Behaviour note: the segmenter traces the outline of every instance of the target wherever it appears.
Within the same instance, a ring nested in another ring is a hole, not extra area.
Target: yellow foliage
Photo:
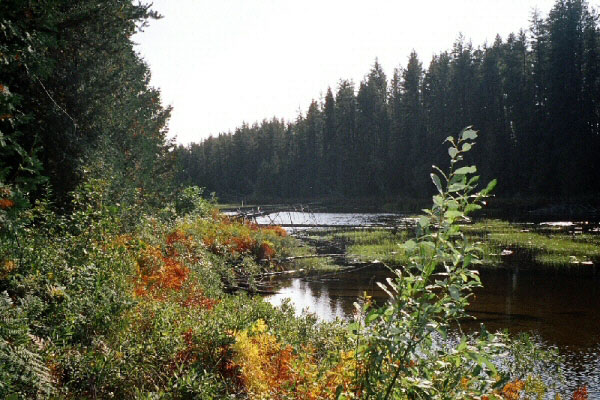
[[[234,363],[240,367],[242,380],[251,399],[320,399],[335,398],[336,389],[340,386],[345,390],[349,389],[356,367],[354,352],[339,352],[338,361],[335,365],[320,362],[315,356],[314,350],[308,347],[302,349],[301,353],[295,353],[291,347],[282,345],[273,334],[268,333],[268,327],[263,320],[258,320],[253,327],[235,334],[234,355]]]

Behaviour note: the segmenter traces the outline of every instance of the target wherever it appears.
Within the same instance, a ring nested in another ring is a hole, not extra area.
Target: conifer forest
[[[446,157],[442,143],[449,134],[469,125],[485,133],[472,152],[472,161],[478,165],[483,178],[498,178],[497,195],[504,198],[521,197],[569,198],[594,195],[600,182],[600,98],[599,30],[597,15],[583,2],[559,1],[547,16],[533,14],[530,26],[503,38],[497,36],[493,43],[473,44],[460,35],[452,48],[441,52],[429,60],[420,60],[413,51],[405,66],[397,67],[391,77],[386,76],[377,60],[360,83],[342,79],[291,123],[274,118],[242,125],[235,130],[177,149],[177,181],[204,186],[224,198],[316,199],[326,197],[373,197],[391,195],[403,198],[424,198],[431,193],[427,178],[431,165],[442,165]]]

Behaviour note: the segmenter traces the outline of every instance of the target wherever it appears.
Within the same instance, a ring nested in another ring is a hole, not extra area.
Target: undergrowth
[[[171,207],[185,209],[179,217],[166,207],[164,211],[142,217],[134,230],[124,229],[117,209],[103,205],[103,182],[93,182],[74,197],[73,212],[65,215],[56,214],[49,204],[41,202],[30,208],[18,210],[7,206],[2,211],[3,224],[0,248],[0,398],[189,398],[216,399],[247,392],[247,385],[236,357],[236,334],[252,327],[259,320],[277,328],[275,338],[285,343],[286,348],[306,354],[319,367],[334,363],[324,360],[346,342],[338,326],[317,323],[313,316],[295,317],[291,307],[276,309],[258,297],[249,297],[240,292],[230,296],[226,291],[239,287],[241,282],[251,285],[256,276],[283,268],[276,260],[294,252],[298,243],[279,227],[261,227],[245,221],[237,221],[216,212],[210,202],[186,194],[187,198]]]

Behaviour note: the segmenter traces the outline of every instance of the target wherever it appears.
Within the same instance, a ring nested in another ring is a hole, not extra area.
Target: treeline
[[[443,165],[447,156],[441,144],[447,136],[470,124],[481,133],[481,139],[472,153],[473,161],[479,166],[484,179],[499,178],[498,195],[503,197],[532,196],[558,197],[581,196],[596,193],[600,179],[600,45],[598,19],[595,11],[582,0],[558,0],[546,18],[534,13],[530,28],[476,48],[459,36],[452,49],[434,56],[426,70],[414,51],[410,56],[406,68],[396,68],[390,81],[377,61],[358,87],[350,80],[341,80],[335,90],[328,89],[324,99],[312,102],[306,113],[291,123],[276,119],[239,127],[232,133],[226,133],[177,149],[179,182],[202,185],[224,198],[311,198],[329,196],[376,196],[391,195],[409,198],[422,198],[429,194],[431,185],[427,178],[432,164]]]
[[[0,4],[0,182],[7,193],[13,191],[12,197],[16,202],[48,196],[58,207],[69,206],[72,191],[83,182],[92,178],[103,180],[109,187],[111,200],[118,204],[133,203],[141,196],[150,199],[164,191],[164,185],[155,179],[172,170],[165,125],[171,111],[161,106],[159,91],[149,86],[150,73],[148,67],[135,51],[131,37],[150,20],[160,16],[147,5],[126,0],[90,1],[49,0],[35,1],[3,0]]]

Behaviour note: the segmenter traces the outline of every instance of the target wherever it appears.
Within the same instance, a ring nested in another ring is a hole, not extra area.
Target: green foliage
[[[202,217],[209,216],[215,208],[217,200],[213,192],[209,200],[202,197],[204,189],[196,186],[189,186],[181,190],[176,198],[175,207],[177,214],[180,215],[190,214]]]
[[[3,71],[0,84],[0,180],[21,187],[24,195],[40,197],[35,187],[46,180],[52,184],[54,198],[64,207],[69,194],[85,177],[84,169],[95,178],[105,178],[105,171],[112,171],[111,183],[117,199],[130,187],[143,190],[146,194],[159,193],[167,180],[158,179],[167,175],[170,144],[166,141],[164,127],[170,111],[161,106],[158,92],[149,87],[149,70],[133,49],[131,35],[144,26],[148,20],[160,17],[146,5],[126,0],[112,0],[101,4],[92,1],[74,2],[59,0],[47,0],[31,3],[13,0],[0,3],[0,55]]]
[[[494,180],[482,191],[475,191],[476,176],[471,176],[476,170],[475,166],[459,167],[465,153],[470,150],[477,135],[471,128],[465,128],[456,140],[453,136],[447,138],[451,163],[449,173],[437,169],[431,176],[438,193],[433,196],[433,208],[425,210],[418,223],[416,239],[407,240],[402,246],[409,258],[407,266],[393,271],[395,276],[379,286],[389,294],[390,300],[383,306],[375,308],[367,298],[363,306],[359,306],[360,319],[349,327],[356,344],[357,359],[360,366],[357,371],[357,387],[353,393],[362,398],[385,399],[423,398],[448,399],[490,395],[508,381],[509,374],[498,369],[494,362],[507,354],[509,348],[502,334],[493,335],[482,329],[476,337],[466,337],[460,329],[460,321],[469,317],[466,307],[473,288],[482,286],[477,271],[471,268],[481,263],[481,249],[469,242],[459,227],[459,223],[468,219],[468,214],[481,207],[485,198],[495,185]],[[461,334],[459,341],[454,341],[449,334],[450,329],[457,329]]]
[[[15,305],[6,292],[0,293],[0,397],[7,399],[12,398],[16,399],[35,398],[43,398],[54,392],[50,372],[39,353],[39,346],[43,346],[43,340],[30,335],[29,324],[24,307]],[[24,304],[31,299],[23,299]]]

